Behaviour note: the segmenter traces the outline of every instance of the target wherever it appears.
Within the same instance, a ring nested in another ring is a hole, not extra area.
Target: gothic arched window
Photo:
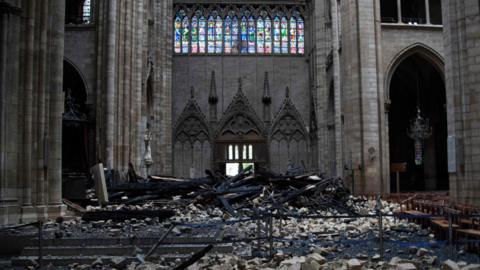
[[[297,26],[296,19],[293,17],[291,17],[290,20],[290,53],[295,54],[297,53]]]
[[[232,52],[232,21],[230,17],[231,16],[227,16],[225,20],[225,24],[224,41],[224,52],[228,54]]]
[[[272,53],[272,26],[271,21],[269,17],[268,16],[265,20],[265,53],[269,54]]]
[[[286,17],[282,17],[281,22],[281,52],[285,54],[286,53],[288,53],[288,22]]]
[[[236,16],[235,16],[232,21],[232,42],[231,40],[232,53],[238,53],[239,50],[238,49],[239,46],[238,41],[238,33],[239,35],[238,28],[238,20]]]
[[[182,21],[182,53],[188,53],[189,51],[189,41],[190,43],[189,34],[189,19],[188,17],[184,17]]]
[[[255,21],[253,17],[251,15],[248,20],[248,53],[255,53]]]
[[[201,53],[205,53],[206,51],[205,42],[206,44],[206,31],[207,33],[206,26],[206,21],[205,17],[201,16],[199,20],[199,52]]]
[[[273,52],[276,53],[280,53],[281,51],[281,34],[280,19],[277,17],[274,18],[273,37],[273,48],[274,48]]]
[[[258,18],[257,21],[257,52],[260,53],[264,53],[265,37],[265,33],[264,22],[262,18]]]
[[[220,16],[218,16],[216,17],[215,26],[215,53],[222,53],[222,45],[223,27],[223,22]]]
[[[177,15],[175,18],[174,25],[174,49],[175,53],[181,53],[181,41],[182,29],[182,25],[180,16]]]
[[[229,7],[211,10],[195,7],[191,9],[183,6],[176,14],[174,18],[174,41],[174,52],[180,54],[239,54],[305,54],[305,23],[299,8],[293,8],[288,11],[289,16],[283,11],[268,13],[266,9],[261,7],[254,11],[251,7],[235,9]]]
[[[198,24],[198,20],[197,16],[195,16],[192,18],[191,25],[191,53],[197,53],[199,52],[198,45],[199,39]]]
[[[207,23],[208,29],[207,49],[207,52],[210,53],[214,53],[215,51],[215,21],[213,17],[214,16],[210,16]]]
[[[247,53],[248,51],[248,40],[247,25],[247,21],[246,17],[242,17],[241,22],[241,27],[240,25],[241,31],[241,52],[243,53]]]
[[[297,24],[298,29],[297,34],[298,42],[297,47],[298,45],[298,53],[300,54],[304,54],[304,47],[305,43],[304,38],[305,38],[304,27],[304,22],[302,18],[300,16],[298,19],[298,26]]]

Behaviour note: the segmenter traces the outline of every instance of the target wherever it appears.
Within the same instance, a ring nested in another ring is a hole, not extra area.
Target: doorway
[[[391,104],[388,117],[389,123],[389,130],[390,164],[406,163],[406,171],[400,174],[400,191],[425,191],[448,190],[447,151],[447,128],[446,105],[446,96],[444,78],[442,72],[432,61],[421,52],[410,54],[401,61],[395,69],[390,81],[389,90]],[[425,137],[418,145],[412,138],[412,121],[418,117],[418,108],[422,118],[428,121],[428,129]],[[391,192],[396,192],[395,175],[391,173]]]

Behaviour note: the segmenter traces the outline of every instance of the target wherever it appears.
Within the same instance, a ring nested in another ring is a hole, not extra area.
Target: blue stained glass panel
[[[231,16],[227,16],[225,20],[224,35],[224,52],[228,54],[232,52],[232,21],[230,17]]]
[[[176,16],[174,23],[174,52],[177,53],[181,53],[181,42],[182,30],[181,18],[178,16]]]
[[[223,22],[221,17],[219,16],[217,16],[215,24],[215,53],[222,53],[222,49],[223,39],[222,41],[223,33]]]
[[[297,28],[296,19],[293,17],[291,17],[290,20],[290,53],[295,54],[297,53]]]
[[[281,34],[280,19],[277,17],[274,18],[273,31],[273,43],[274,53],[280,53],[281,51],[281,37],[280,32]]]
[[[288,53],[288,22],[286,17],[282,17],[281,22],[281,52],[285,54]]]
[[[247,53],[248,51],[248,36],[247,25],[247,21],[245,17],[242,17],[240,25],[241,31],[241,53]]]
[[[262,18],[258,18],[257,21],[257,52],[260,53],[264,53],[265,32],[264,26],[264,22]]]
[[[189,51],[189,44],[190,40],[189,29],[189,19],[188,17],[184,17],[182,21],[182,53],[188,53]]]
[[[270,18],[267,17],[265,20],[265,49],[265,53],[269,54],[272,53],[272,26]]]
[[[199,53],[205,53],[206,51],[205,42],[206,44],[206,21],[204,17],[202,15],[199,20]]]
[[[197,16],[195,16],[192,18],[191,25],[191,53],[198,53],[198,44],[199,40],[198,33],[198,20]]]
[[[232,21],[232,27],[231,25],[232,35],[232,40],[231,44],[232,49],[232,53],[238,53],[238,33],[239,35],[238,26],[238,21],[237,17],[234,17]]]
[[[248,22],[248,53],[255,53],[255,21],[253,17],[249,17]]]
[[[304,54],[305,49],[304,48],[305,44],[304,37],[305,39],[304,26],[304,22],[302,18],[300,18],[298,19],[297,30],[297,35],[298,45],[297,43],[298,49],[298,53],[300,54]]]
[[[213,17],[211,15],[208,19],[207,24],[208,29],[207,44],[207,52],[210,53],[215,53],[215,22]]]

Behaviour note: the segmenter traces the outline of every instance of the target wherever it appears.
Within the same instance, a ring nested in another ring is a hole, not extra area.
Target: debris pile
[[[209,205],[218,206],[232,216],[239,216],[241,211],[245,215],[252,216],[264,211],[282,210],[285,204],[299,208],[306,207],[321,209],[335,209],[347,213],[352,213],[351,209],[345,204],[349,190],[345,189],[341,178],[329,178],[312,173],[297,175],[277,175],[267,171],[253,173],[251,166],[246,168],[237,175],[232,177],[226,177],[206,170],[207,177],[196,179],[184,179],[168,177],[160,177],[152,176],[149,182],[143,183],[124,183],[112,188],[112,193],[109,197],[110,202],[126,204],[137,204],[147,201],[172,198],[197,205]]]

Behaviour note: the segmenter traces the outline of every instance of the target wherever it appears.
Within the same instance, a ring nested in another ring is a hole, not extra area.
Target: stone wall
[[[275,115],[279,113],[285,101],[286,88],[289,88],[291,103],[299,112],[299,121],[305,130],[310,118],[311,104],[309,89],[309,68],[304,56],[177,56],[173,57],[173,102],[172,107],[174,120],[177,124],[180,115],[189,101],[192,87],[194,88],[194,96],[201,112],[206,115],[206,122],[221,120],[230,104],[236,95],[239,87],[239,77],[241,80],[241,89],[258,118],[269,121],[274,120]],[[218,100],[216,107],[216,115],[210,115],[209,95],[213,80],[215,80],[216,93]],[[266,82],[268,85],[271,102],[267,117],[264,113],[264,104],[262,100]],[[275,164],[270,164],[272,169],[285,170],[287,160],[280,160]],[[306,153],[307,142],[306,137],[301,147]],[[216,133],[213,125],[209,131],[210,135]],[[296,158],[295,162],[299,163],[301,158]],[[267,133],[270,123],[266,123]],[[301,159],[308,163],[305,156]],[[211,76],[214,71],[215,77]]]
[[[95,24],[90,25],[68,26],[65,27],[65,50],[64,54],[65,60],[71,63],[78,71],[84,80],[87,93],[87,99],[86,103],[94,107],[96,103],[96,70],[95,68],[97,60],[96,41],[96,31]]]

